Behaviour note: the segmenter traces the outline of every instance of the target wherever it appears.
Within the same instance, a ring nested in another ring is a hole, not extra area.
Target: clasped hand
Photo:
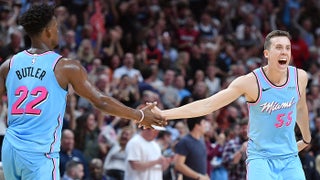
[[[151,126],[153,125],[160,126],[162,127],[167,125],[167,120],[162,116],[161,115],[161,111],[156,105],[158,104],[155,102],[151,102],[153,103],[147,103],[146,106],[141,109],[143,111],[144,115],[144,117],[142,121],[137,123],[139,128],[148,129],[148,128],[155,129]]]

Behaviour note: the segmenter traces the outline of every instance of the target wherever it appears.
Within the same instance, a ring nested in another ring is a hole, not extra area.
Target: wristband
[[[141,110],[139,110],[141,114],[141,117],[139,121],[137,122],[140,123],[144,120],[144,118],[145,116],[143,111]]]
[[[308,144],[312,143],[310,142],[312,141],[308,142],[307,142],[303,139],[302,138],[303,143]]]

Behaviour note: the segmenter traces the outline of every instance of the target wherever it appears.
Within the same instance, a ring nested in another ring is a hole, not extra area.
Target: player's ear
[[[46,27],[44,30],[46,37],[50,38],[52,36],[51,29],[50,27]]]
[[[45,27],[44,32],[45,30],[45,34],[48,38],[52,38],[50,37],[53,36],[53,32],[54,30],[53,25],[53,21],[52,21]]]
[[[265,58],[268,58],[268,54],[269,54],[268,50],[265,49],[263,52]]]

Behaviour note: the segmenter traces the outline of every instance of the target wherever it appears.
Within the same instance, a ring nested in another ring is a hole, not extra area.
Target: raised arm
[[[306,88],[308,80],[307,75],[307,74],[304,70],[298,69],[298,79],[300,95],[300,99],[297,105],[297,124],[299,128],[302,135],[303,140],[299,141],[298,142],[298,149],[299,151],[306,147],[311,141],[311,135],[310,131],[309,122],[308,110],[306,100]]]
[[[117,100],[104,94],[96,89],[96,87],[92,85],[88,79],[87,74],[85,70],[77,60],[71,60],[61,59],[58,63],[55,72],[57,78],[59,82],[62,87],[66,88],[68,84],[71,84],[76,93],[81,96],[87,99],[97,108],[102,111],[111,115],[137,121],[144,120],[140,124],[146,128],[151,128],[152,123],[160,126],[165,125],[165,120],[159,115],[153,114],[150,109],[155,105],[151,105],[141,111],[126,106]]]
[[[234,101],[242,95],[250,96],[251,92],[249,91],[251,84],[256,85],[254,78],[252,74],[247,75],[238,77],[225,89],[207,98],[199,100],[193,102],[180,107],[175,108],[161,111],[160,114],[169,120],[172,119],[176,119],[196,117],[206,115],[227,105]],[[249,83],[252,81],[253,83]]]

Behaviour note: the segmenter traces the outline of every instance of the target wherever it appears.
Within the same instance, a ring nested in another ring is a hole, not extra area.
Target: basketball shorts
[[[59,157],[58,153],[53,157],[46,156],[45,154],[39,153],[26,152],[20,151],[16,149],[5,139],[3,143],[2,150],[2,162],[4,174],[5,179],[12,180],[21,180],[19,179],[28,180],[60,180],[59,165]]]
[[[250,180],[258,180],[256,179],[263,180],[305,180],[305,176],[300,159],[298,155],[297,155],[286,158],[276,159],[256,159],[248,160],[247,163],[247,179]]]

